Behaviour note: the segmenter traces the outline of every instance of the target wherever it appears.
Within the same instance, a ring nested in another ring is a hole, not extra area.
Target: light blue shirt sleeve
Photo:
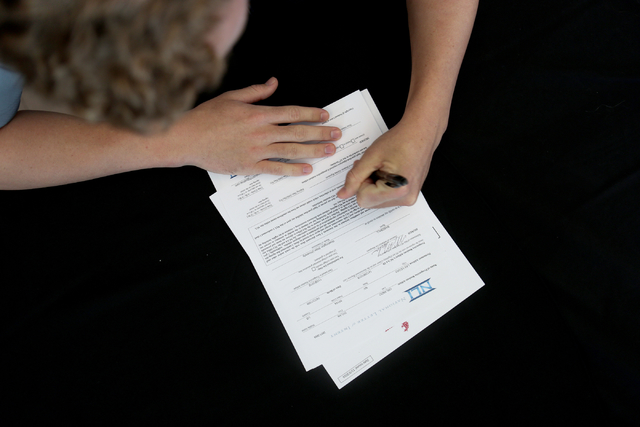
[[[0,65],[0,127],[2,127],[8,123],[14,116],[18,109],[22,92],[23,82],[22,77],[17,73],[11,71]]]

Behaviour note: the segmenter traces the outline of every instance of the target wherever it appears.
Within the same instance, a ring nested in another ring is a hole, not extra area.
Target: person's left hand
[[[431,126],[423,122],[419,123],[404,118],[394,127],[377,139],[365,152],[361,159],[355,162],[353,168],[348,172],[344,186],[336,195],[343,200],[357,194],[357,201],[360,206],[366,208],[380,208],[392,206],[410,206],[416,202],[423,183],[427,175],[433,154],[440,141],[442,134],[435,125]],[[389,187],[381,179],[374,183],[369,177],[375,170],[381,170],[403,176],[409,181],[408,185],[396,188]]]

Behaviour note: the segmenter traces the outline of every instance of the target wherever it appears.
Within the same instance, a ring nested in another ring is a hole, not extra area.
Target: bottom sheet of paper
[[[368,92],[358,91],[326,107],[331,116],[328,122],[343,129],[343,139],[336,144],[338,151],[335,156],[315,161],[313,175],[305,177],[273,177],[260,175],[243,177],[211,177],[219,191],[211,199],[249,256],[306,370],[323,365],[339,388],[343,387],[481,287],[482,282],[430,209],[422,194],[414,206],[377,209],[361,209],[354,198],[342,201],[334,195],[342,185],[349,167],[386,128]]]

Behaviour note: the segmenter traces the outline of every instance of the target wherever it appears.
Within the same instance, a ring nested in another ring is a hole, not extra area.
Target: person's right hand
[[[324,109],[295,106],[276,107],[251,105],[272,96],[278,86],[276,78],[271,78],[267,83],[227,92],[200,105],[187,113],[167,131],[169,149],[179,165],[194,165],[215,173],[242,175],[264,173],[278,175],[300,176],[311,173],[312,166],[305,163],[285,163],[268,159],[288,159],[292,160],[327,157],[335,154],[335,146],[331,143],[303,144],[312,141],[335,141],[341,137],[340,129],[335,127],[313,126],[301,122],[324,122],[330,117]],[[295,123],[290,126],[279,126],[279,124]]]

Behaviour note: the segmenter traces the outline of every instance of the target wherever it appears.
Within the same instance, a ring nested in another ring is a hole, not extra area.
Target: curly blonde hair
[[[217,19],[215,13],[224,0],[0,0],[0,62],[13,68],[23,74],[26,85],[50,101],[68,106],[78,115],[93,121],[107,121],[113,124],[138,130],[145,130],[151,122],[168,124],[187,109],[193,106],[198,92],[218,85],[224,73],[225,63],[205,41],[206,35],[213,28]]]

